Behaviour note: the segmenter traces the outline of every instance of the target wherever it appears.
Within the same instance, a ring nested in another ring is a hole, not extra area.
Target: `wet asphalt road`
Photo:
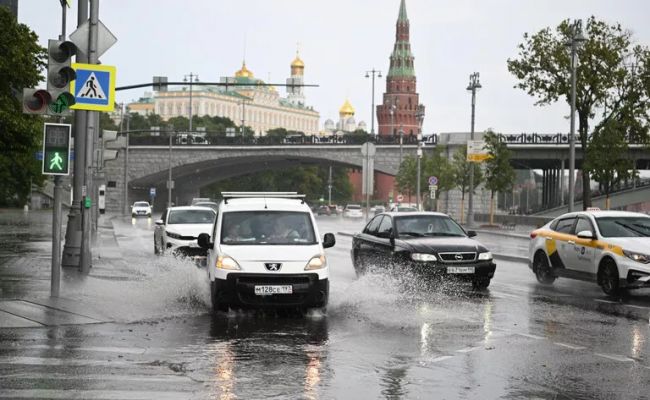
[[[594,284],[559,279],[551,288],[540,287],[524,262],[498,260],[497,274],[488,291],[474,292],[467,286],[423,287],[417,279],[370,274],[357,280],[349,258],[351,238],[337,234],[337,246],[326,251],[331,268],[331,294],[327,315],[302,316],[252,313],[211,314],[205,272],[187,263],[153,257],[152,220],[115,219],[114,224],[121,257],[127,262],[119,268],[137,270],[139,279],[96,279],[64,287],[63,294],[110,310],[116,322],[39,328],[0,329],[0,398],[189,399],[199,398],[222,399],[288,398],[325,399],[436,399],[650,399],[649,291],[638,291],[623,299],[607,299]],[[526,240],[483,235],[482,240],[494,251],[525,256]],[[0,260],[25,251],[25,245],[8,239],[18,219],[4,225],[5,233],[0,233]],[[318,219],[321,233],[356,230],[361,224],[324,217]],[[21,298],[24,288],[2,275],[2,297]],[[28,254],[43,258],[43,232],[33,232]],[[23,225],[14,232],[29,232],[33,225]],[[48,232],[46,227],[35,224],[33,228]]]

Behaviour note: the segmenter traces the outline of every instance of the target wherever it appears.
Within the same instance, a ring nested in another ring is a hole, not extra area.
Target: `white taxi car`
[[[197,238],[200,233],[211,230],[216,217],[216,213],[213,209],[208,207],[188,206],[181,206],[177,207],[170,207],[162,214],[161,219],[155,221],[156,226],[154,232],[154,250],[155,254],[162,254],[168,251],[175,255],[185,256],[195,259],[204,259],[206,255],[206,251],[198,246]]]
[[[644,214],[621,211],[601,211],[597,210],[564,214],[530,234],[531,240],[529,247],[529,265],[540,283],[551,284],[558,276],[596,282],[607,295],[617,295],[623,287],[630,289],[650,286],[650,216]]]
[[[323,309],[327,306],[329,291],[329,269],[324,249],[335,245],[335,236],[328,232],[321,241],[314,217],[303,196],[292,192],[271,192],[267,193],[247,192],[222,193],[223,200],[220,204],[217,219],[212,229],[198,236],[198,244],[208,251],[207,269],[210,282],[212,303],[214,311],[226,311],[230,308],[283,307],[303,309],[316,308]]]
[[[131,207],[131,211],[132,217],[142,216],[151,217],[152,213],[152,209],[150,204],[148,202],[144,201],[136,201]]]

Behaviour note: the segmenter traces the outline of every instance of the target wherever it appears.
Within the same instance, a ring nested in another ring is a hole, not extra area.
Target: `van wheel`
[[[604,293],[611,296],[615,296],[620,293],[619,280],[619,276],[616,264],[611,260],[605,260],[601,266],[599,274],[599,282],[602,289]]]
[[[217,296],[216,281],[211,281],[210,285],[211,293],[211,299],[212,307],[214,312],[220,311],[226,313],[229,311],[229,304],[220,302],[217,300]]]
[[[552,284],[556,278],[552,273],[551,269],[549,265],[548,259],[545,254],[540,252],[535,255],[533,267],[537,279],[540,283],[548,285]]]
[[[492,279],[483,277],[484,278],[477,278],[472,281],[472,284],[473,288],[478,290],[482,289],[486,289],[489,285]]]

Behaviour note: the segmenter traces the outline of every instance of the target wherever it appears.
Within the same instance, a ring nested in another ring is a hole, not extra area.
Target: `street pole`
[[[74,110],[74,149],[75,155],[73,177],[73,200],[68,214],[68,218],[65,241],[62,260],[62,266],[67,267],[81,267],[80,260],[82,236],[82,187],[84,184],[86,139],[87,117],[88,112],[81,110]],[[78,0],[78,5],[77,26],[79,27],[88,21],[88,0]],[[77,52],[75,60],[79,63],[88,63],[87,49],[83,49],[87,51]]]
[[[403,146],[402,148],[403,142],[403,126],[404,125],[400,124],[399,135],[399,147],[400,150],[399,155],[399,165],[401,166],[403,158]]]
[[[242,99],[242,117],[241,122],[242,120],[241,129],[241,135],[242,145],[244,141],[245,125],[245,99]]]
[[[366,71],[365,77],[367,78],[371,77],[372,82],[371,107],[371,134],[374,135],[375,133],[374,129],[375,111],[375,74],[378,78],[382,78],[381,71],[372,68],[370,71]]]
[[[418,142],[417,145],[417,181],[416,186],[417,190],[416,197],[416,203],[418,211],[421,211],[420,205],[421,189],[421,159],[423,154],[422,147],[422,125],[424,117],[424,107],[420,104],[416,113],[416,117],[419,125],[417,137]]]
[[[332,167],[330,164],[329,169],[328,188],[328,206],[332,204],[331,200],[332,184]]]
[[[477,72],[470,75],[470,82],[467,88],[467,90],[472,92],[471,103],[471,124],[470,139],[474,141],[475,121],[475,113],[476,91],[482,87],[479,81],[479,73]],[[473,195],[474,193],[474,164],[470,161],[469,178],[469,188],[467,222],[467,227],[474,227],[474,222]]]
[[[128,179],[129,157],[129,143],[130,135],[129,137],[130,123],[130,116],[128,111],[128,107],[126,107],[126,134],[125,141],[126,139],[125,148],[125,160],[124,183],[124,214],[127,215],[129,214],[128,189]]]
[[[572,36],[569,44],[571,48],[571,101],[570,124],[569,147],[570,147],[569,164],[569,185],[568,189],[569,193],[568,212],[574,212],[575,181],[575,137],[576,85],[577,51],[577,49],[580,43],[586,40],[582,34],[582,20],[576,20],[572,27]]]
[[[167,206],[168,208],[172,206],[172,132],[169,132],[169,152],[168,179],[168,202]]]
[[[88,127],[86,135],[84,182],[85,189],[82,194],[84,197],[84,205],[82,208],[82,234],[80,258],[81,273],[85,274],[89,273],[92,261],[91,243],[92,227],[92,221],[91,208],[87,206],[87,201],[93,202],[93,150],[93,139],[96,133],[98,122],[98,111],[88,112]],[[99,0],[90,0],[90,12],[88,62],[90,64],[98,64],[97,44],[98,45]]]
[[[189,78],[189,131],[191,134],[193,127],[192,121],[193,113],[192,108],[193,86],[194,79],[198,80],[198,76],[194,74],[192,72],[188,75],[185,75],[184,80],[185,81],[187,81],[188,76]]]

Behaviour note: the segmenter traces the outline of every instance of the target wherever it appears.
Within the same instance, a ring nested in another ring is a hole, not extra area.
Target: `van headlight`
[[[422,253],[412,253],[411,255],[411,259],[415,261],[426,262],[437,261],[437,260],[436,256],[432,254]]]
[[[484,253],[479,253],[478,258],[478,260],[492,260],[493,256],[491,252],[482,252]]]
[[[624,255],[633,260],[637,262],[643,263],[645,264],[650,263],[650,255],[641,253],[624,250],[623,251]]]
[[[327,266],[327,262],[325,257],[322,253],[321,255],[315,256],[311,258],[304,269],[305,270],[315,270],[324,268]]]
[[[218,257],[216,263],[216,269],[233,270],[239,270],[241,269],[238,263],[232,258],[228,256],[223,255]]]

